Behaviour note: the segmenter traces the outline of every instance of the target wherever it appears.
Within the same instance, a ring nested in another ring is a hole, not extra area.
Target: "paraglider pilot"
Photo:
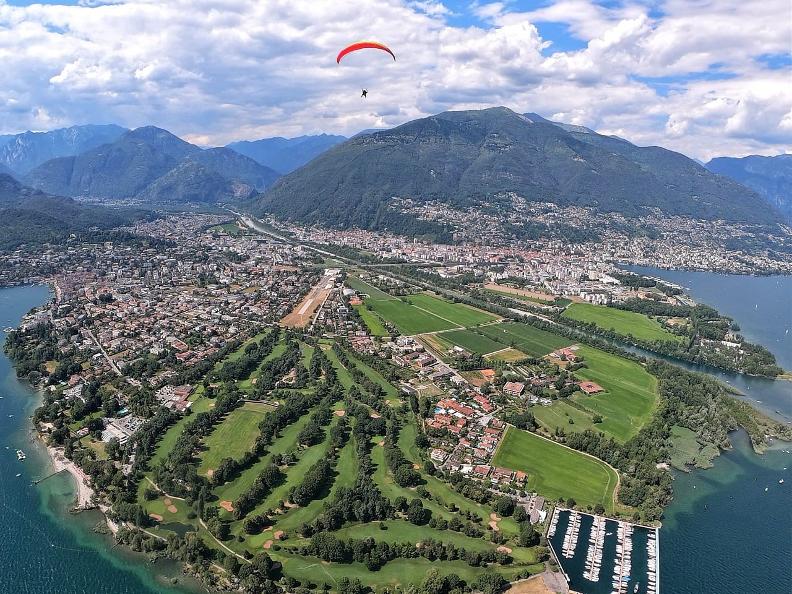
[[[362,89],[362,92],[361,97],[366,99],[368,91],[366,89]]]

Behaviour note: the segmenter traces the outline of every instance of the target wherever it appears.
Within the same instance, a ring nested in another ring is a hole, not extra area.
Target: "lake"
[[[740,431],[732,436],[734,448],[717,458],[712,469],[675,474],[674,500],[666,511],[661,532],[661,591],[665,594],[743,594],[749,592],[792,592],[792,453],[792,444],[778,444],[761,456],[754,454],[746,435]],[[760,277],[628,267],[632,271],[662,278],[686,287],[694,299],[713,306],[736,320],[747,339],[763,345],[773,352],[782,368],[792,369],[792,316],[792,277]],[[792,418],[792,381],[775,381],[706,369],[708,373],[730,383],[768,414],[786,421]]]

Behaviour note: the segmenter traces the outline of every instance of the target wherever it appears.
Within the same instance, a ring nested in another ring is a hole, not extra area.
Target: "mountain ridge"
[[[24,179],[26,183],[54,195],[83,196],[111,199],[141,198],[147,200],[178,202],[214,202],[237,195],[247,195],[254,190],[264,190],[280,176],[276,172],[228,148],[202,149],[185,141],[166,130],[152,126],[145,126],[128,132],[114,142],[99,146],[74,156],[52,159],[33,169]],[[220,187],[248,186],[249,191],[212,193]],[[209,182],[204,188],[201,193],[202,182]],[[219,178],[224,178],[226,183],[221,184]],[[190,166],[188,160],[196,165]]]
[[[478,110],[447,112],[408,122],[396,128],[355,137],[327,151],[311,162],[281,179],[255,200],[252,210],[310,224],[321,223],[339,227],[381,228],[382,213],[388,212],[391,225],[395,214],[388,206],[393,197],[446,202],[466,207],[502,194],[515,194],[531,202],[551,202],[561,206],[588,206],[605,213],[618,212],[629,217],[642,217],[649,209],[658,208],[668,216],[678,215],[707,220],[722,218],[728,221],[767,224],[777,223],[781,216],[771,209],[758,210],[754,206],[760,198],[751,190],[714,174],[683,155],[658,147],[638,147],[620,139],[603,136],[587,129],[569,131],[535,114],[523,115],[503,107]]]
[[[16,174],[22,176],[37,166],[53,158],[73,156],[100,145],[116,140],[128,130],[114,124],[97,125],[88,124],[42,132],[24,132],[19,134],[0,137],[0,163]]]
[[[250,141],[237,141],[225,146],[283,174],[287,174],[304,165],[328,149],[346,140],[344,136],[325,134],[305,135],[293,138],[276,137]]]
[[[9,175],[0,174],[0,249],[15,249],[21,245],[64,241],[70,234],[88,231],[95,229],[105,230],[127,224],[139,219],[153,217],[152,213],[139,210],[107,208],[103,206],[83,205],[71,198],[50,195],[38,190],[25,186]]]
[[[728,177],[752,189],[781,211],[787,218],[787,220],[792,221],[792,153],[772,156],[751,155],[744,157],[717,157],[705,164],[708,170],[723,176]]]

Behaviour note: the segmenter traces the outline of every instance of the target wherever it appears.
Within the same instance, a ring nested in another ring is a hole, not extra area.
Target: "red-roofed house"
[[[585,393],[589,395],[605,391],[602,387],[595,383],[590,381],[583,381],[578,384],[581,390]]]
[[[521,396],[525,388],[524,384],[520,382],[507,382],[503,387],[503,392],[508,395],[515,396]]]

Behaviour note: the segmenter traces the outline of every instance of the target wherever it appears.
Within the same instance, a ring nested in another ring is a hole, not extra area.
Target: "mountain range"
[[[490,212],[509,207],[511,198],[568,206],[587,206],[601,213],[619,213],[638,220],[652,208],[668,216],[679,215],[698,219],[767,224],[784,220],[776,208],[788,208],[790,155],[775,158],[715,159],[705,167],[681,154],[658,147],[640,147],[618,137],[601,135],[585,127],[553,122],[533,113],[520,114],[503,107],[470,111],[448,112],[410,122],[389,130],[368,130],[347,140],[343,136],[323,135],[236,142],[225,147],[204,149],[183,140],[165,130],[148,126],[129,131],[118,126],[79,126],[50,132],[0,136],[0,174],[9,174],[49,195],[134,200],[150,204],[238,202],[258,214],[270,213],[283,218],[338,227],[358,227],[416,233],[438,227],[393,207],[393,198],[444,202],[459,208],[488,207]]]
[[[123,135],[128,130],[119,126],[111,125],[82,125],[45,132],[26,132],[15,135],[0,136],[0,165],[20,176],[25,174],[35,167],[51,159],[76,155],[106,143],[113,142]]]
[[[253,211],[299,221],[341,227],[405,229],[416,222],[414,217],[396,211],[390,206],[393,198],[407,198],[419,201],[435,200],[466,208],[487,203],[504,196],[517,196],[529,202],[548,202],[563,206],[587,206],[603,213],[617,212],[630,217],[641,217],[654,208],[668,216],[679,215],[698,219],[767,224],[780,222],[782,216],[753,191],[725,177],[716,175],[686,156],[658,147],[639,147],[619,138],[601,135],[585,128],[554,123],[534,114],[519,114],[503,107],[480,110],[448,112],[406,123],[390,130],[358,136],[330,149],[303,167],[282,178],[254,201]]]
[[[214,202],[244,198],[259,190],[265,189],[277,179],[278,173],[228,148],[202,149],[183,140],[163,129],[147,126],[127,132],[114,142],[101,145],[76,155],[49,160],[30,171],[23,179],[28,184],[51,194],[70,196],[85,196],[115,199],[136,198],[152,202]]]
[[[707,169],[713,172],[730,178],[754,190],[785,215],[792,222],[792,154],[784,154],[770,157],[753,155],[741,158],[721,157],[713,159],[706,164]]]
[[[232,143],[227,146],[239,153],[245,155],[266,166],[282,174],[287,174],[304,165],[328,149],[347,140],[344,136],[321,134],[312,136],[302,136],[290,139],[279,137],[250,141],[241,141]]]
[[[0,249],[13,249],[25,244],[33,244],[61,241],[73,233],[78,233],[94,229],[105,230],[128,224],[134,221],[153,216],[151,212],[129,209],[115,209],[102,206],[90,206],[81,204],[70,198],[50,195],[23,185],[10,175],[0,174]]]

